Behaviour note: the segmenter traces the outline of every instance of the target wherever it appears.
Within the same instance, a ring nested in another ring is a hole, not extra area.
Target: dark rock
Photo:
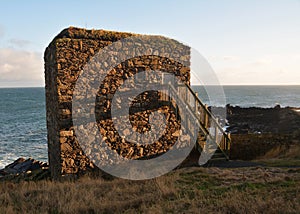
[[[291,134],[295,132],[300,132],[300,116],[295,109],[290,107],[282,108],[278,105],[273,108],[260,108],[256,107],[242,108],[238,106],[234,106],[227,105],[227,118],[229,126],[227,130],[232,133],[245,133],[247,129],[249,133],[258,133],[256,132],[264,133]]]
[[[28,180],[35,180],[42,179],[50,175],[49,172],[47,163],[38,161],[30,158],[28,159],[20,158],[8,165],[3,169],[0,170],[0,180],[18,180],[23,179]]]

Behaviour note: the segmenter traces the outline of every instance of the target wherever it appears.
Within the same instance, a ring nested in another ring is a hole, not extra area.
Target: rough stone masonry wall
[[[48,151],[51,174],[53,178],[57,178],[63,175],[83,172],[88,168],[95,168],[95,166],[83,152],[79,142],[77,141],[72,120],[72,99],[74,88],[80,72],[91,57],[101,49],[111,44],[115,41],[136,35],[137,34],[115,32],[102,30],[88,30],[70,27],[64,30],[54,38],[47,48],[44,55],[45,63],[46,100],[47,116],[48,142]],[[135,159],[155,156],[167,151],[176,141],[179,135],[180,121],[173,108],[159,100],[162,95],[155,92],[146,92],[136,98],[134,102],[143,102],[148,105],[147,110],[139,110],[131,111],[130,119],[132,124],[138,131],[143,132],[149,130],[148,123],[151,110],[158,110],[166,115],[167,121],[167,128],[165,134],[158,141],[151,145],[138,145],[127,142],[117,133],[113,126],[110,113],[111,100],[113,95],[125,79],[139,72],[149,70],[158,70],[173,73],[186,83],[190,84],[190,75],[188,66],[184,66],[176,60],[166,57],[157,56],[162,52],[167,53],[176,51],[181,61],[185,61],[189,66],[190,48],[173,40],[157,36],[146,36],[150,39],[157,38],[163,38],[167,41],[167,45],[161,50],[154,50],[149,47],[149,55],[133,58],[121,63],[109,72],[99,89],[97,94],[98,98],[96,111],[97,121],[101,134],[106,137],[106,142],[111,148],[124,157]],[[99,157],[97,158],[104,163],[106,157]],[[84,151],[93,152],[93,148]]]

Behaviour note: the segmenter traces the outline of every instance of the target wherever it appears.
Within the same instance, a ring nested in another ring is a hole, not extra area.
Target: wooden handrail
[[[201,101],[197,95],[195,93],[190,87],[189,85],[185,84],[186,87],[195,99],[195,104],[196,106],[196,102],[200,105],[203,110],[204,108],[204,114],[207,114],[210,119],[211,119],[211,123],[212,127],[216,128],[215,132],[216,138],[217,136],[217,131],[219,131],[222,133],[222,137],[221,142],[219,145],[217,142],[218,146],[227,159],[229,159],[228,156],[229,149],[231,141],[227,134],[226,133],[218,122],[216,118],[214,116]],[[210,135],[209,130],[208,132],[207,128],[204,123],[204,127],[202,127],[201,120],[192,110],[193,108],[188,104],[190,103],[186,103],[189,108],[189,109],[197,119],[199,121],[201,130],[207,135]],[[178,97],[178,95],[176,94],[176,90],[172,84],[168,84],[169,88],[173,90]],[[223,144],[223,136],[224,138],[224,145]],[[181,101],[181,97],[179,97],[180,99]],[[220,144],[221,144],[223,145],[221,146]],[[223,147],[225,148],[220,148]]]
[[[188,84],[185,84],[185,85],[189,90],[194,97],[198,102],[204,109],[206,112],[217,126],[218,126],[219,129],[222,130],[223,134],[225,134],[226,135],[226,139],[227,137],[229,141],[230,140],[225,132],[224,133],[223,129],[217,121],[213,114],[211,113],[201,101],[199,98],[191,88]]]

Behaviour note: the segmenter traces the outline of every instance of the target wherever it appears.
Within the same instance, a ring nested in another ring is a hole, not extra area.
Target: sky
[[[64,28],[71,26],[148,34],[157,34],[176,39],[194,48],[209,62],[222,85],[300,85],[300,0],[177,0],[126,0],[94,1],[90,0],[82,1],[66,1],[0,0],[0,87],[29,87],[44,86],[44,65],[43,58],[44,50],[55,36]],[[192,84],[200,84],[196,80],[192,79]]]

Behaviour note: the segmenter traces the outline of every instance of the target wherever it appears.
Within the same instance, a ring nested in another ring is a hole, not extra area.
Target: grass
[[[300,165],[300,146],[297,144],[293,145],[289,145],[287,148],[281,147],[279,146],[274,148],[268,152],[263,156],[255,161],[259,163],[261,163],[267,166],[274,167],[299,167]]]
[[[275,159],[266,159],[258,160],[255,162],[261,163],[267,166],[272,167],[299,167],[300,165],[300,159],[279,159],[273,158]]]
[[[107,180],[83,177],[75,181],[56,182],[44,180],[35,182],[29,181],[22,181],[17,183],[5,182],[0,183],[0,213],[213,213],[297,213],[300,209],[300,168],[289,169],[256,167],[252,168],[223,169],[215,168],[185,168],[174,171],[158,178],[144,181],[132,181],[115,178],[111,180]]]

